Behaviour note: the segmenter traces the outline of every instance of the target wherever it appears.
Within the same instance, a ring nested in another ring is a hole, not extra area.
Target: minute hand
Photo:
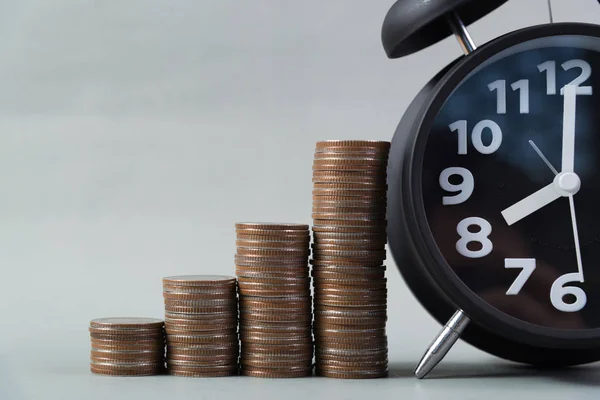
[[[573,85],[565,85],[564,90],[563,117],[562,150],[562,160],[561,173],[574,172],[575,133],[576,106],[577,86]]]

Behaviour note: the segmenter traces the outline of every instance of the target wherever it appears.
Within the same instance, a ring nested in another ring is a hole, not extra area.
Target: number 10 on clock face
[[[592,285],[600,280],[597,266],[600,261],[600,225],[592,222],[600,220],[600,181],[595,178],[600,164],[600,135],[593,130],[600,125],[600,113],[594,95],[600,76],[600,43],[556,47],[547,39],[519,50],[509,48],[476,68],[459,83],[442,105],[431,126],[424,149],[421,183],[425,215],[435,244],[452,271],[472,293],[499,310],[527,322],[550,328],[600,328],[600,299]]]

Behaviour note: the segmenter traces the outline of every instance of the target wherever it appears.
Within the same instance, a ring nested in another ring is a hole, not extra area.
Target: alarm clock
[[[427,83],[404,112],[391,142],[388,175],[388,242],[390,251],[407,286],[432,317],[444,326],[415,371],[418,378],[426,376],[459,337],[478,349],[507,360],[542,367],[563,367],[600,361],[600,25],[581,23],[547,23],[510,32],[477,47],[465,27],[505,4],[507,0],[398,0],[387,13],[382,27],[382,43],[388,59],[405,57],[454,34],[464,52]]]

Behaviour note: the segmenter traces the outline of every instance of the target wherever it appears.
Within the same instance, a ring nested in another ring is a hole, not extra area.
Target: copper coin
[[[249,335],[241,337],[242,347],[246,343],[250,343],[268,345],[283,345],[287,346],[294,345],[303,345],[312,346],[312,338],[308,337],[289,337],[291,338],[280,337],[274,338],[270,337],[266,337],[262,335]]]
[[[202,314],[196,313],[196,314],[173,312],[165,312],[165,321],[176,322],[182,320],[190,321],[190,323],[203,323],[209,321],[215,321],[216,324],[218,321],[227,320],[231,321],[237,319],[237,310],[233,311],[214,313],[210,313]]]
[[[312,272],[318,272],[321,274],[335,273],[336,274],[344,274],[352,276],[363,276],[373,274],[384,274],[387,268],[385,265],[371,266],[363,266],[341,265],[327,265],[314,264]]]
[[[314,221],[313,230],[318,231],[318,230],[314,228],[322,227],[326,227],[330,228],[334,227],[347,228],[361,228],[365,229],[362,232],[371,232],[386,233],[382,228],[387,228],[387,220],[344,220],[328,219],[326,220],[322,220]],[[374,230],[370,230],[367,228],[379,228],[383,230],[378,231]],[[344,231],[341,230],[337,232]]]
[[[206,287],[183,286],[163,285],[163,296],[166,294],[197,295],[198,297],[205,296],[217,298],[220,297],[227,297],[231,296],[235,294],[236,286],[234,285],[228,288]]]
[[[168,369],[167,372],[170,375],[180,377],[193,377],[197,378],[204,377],[209,378],[222,377],[233,376],[238,374],[237,364],[234,368],[233,365],[230,370],[218,371],[210,371],[212,370],[204,371],[197,370],[193,371],[192,370],[172,369]]]
[[[170,374],[184,376],[208,377],[217,376],[227,376],[236,374],[238,370],[238,364],[211,366],[200,366],[173,362],[168,364],[167,372]]]
[[[261,268],[260,267],[256,269],[236,267],[236,273],[239,278],[284,278],[304,278],[309,276],[309,270],[307,267],[296,269],[286,270],[288,269],[271,268],[272,272],[269,269]]]
[[[361,191],[343,191],[340,195],[340,191],[334,191],[330,194],[320,193],[317,196],[313,195],[312,200],[313,203],[330,203],[339,204],[350,203],[387,204],[387,195],[382,196],[382,193],[374,193],[371,191],[359,192]]]
[[[131,336],[136,336],[140,337],[147,336],[154,336],[162,334],[162,325],[159,329],[154,328],[150,329],[133,329],[129,328],[125,329],[119,329],[103,327],[89,326],[88,330],[90,333],[102,335]]]
[[[239,331],[241,335],[268,335],[276,336],[281,335],[310,336],[312,332],[312,326],[309,324],[301,325],[291,324],[287,324],[279,326],[265,326],[261,324],[253,324],[249,323],[248,325],[241,325]]]
[[[336,140],[328,140],[318,141],[316,144],[316,149],[324,149],[332,147],[338,147],[345,148],[349,147],[354,148],[372,148],[380,150],[385,152],[389,150],[392,143],[388,141],[368,140]]]
[[[296,348],[288,346],[276,346],[274,349],[274,346],[255,346],[243,345],[241,353],[242,354],[248,357],[251,356],[267,356],[275,358],[284,357],[312,357],[313,353],[313,347],[302,347]]]
[[[127,369],[104,368],[92,365],[90,367],[90,371],[95,374],[101,375],[116,376],[124,376],[128,377],[137,376],[149,376],[158,375],[164,373],[164,367],[149,368]]]
[[[164,345],[164,338],[162,335],[161,337],[148,339],[146,338],[139,340],[120,340],[97,338],[91,338],[91,344],[93,348],[120,349],[126,350],[131,349],[131,350],[142,349],[152,349]]]
[[[188,363],[211,365],[229,365],[233,364],[237,362],[239,356],[237,351],[235,352],[209,355],[199,354],[172,353],[168,353],[168,362],[175,361],[190,362]]]
[[[378,311],[378,312],[387,310],[387,305],[385,302],[377,304],[378,303],[360,302],[342,302],[333,305],[326,302],[319,301],[315,302],[314,309],[315,313],[326,310],[343,310],[347,311],[350,310],[373,311]]]
[[[303,285],[310,284],[311,279],[308,276],[300,278],[282,278],[278,277],[266,278],[251,278],[239,277],[239,284],[254,283],[259,284],[284,285],[288,285],[292,284]]]
[[[304,321],[312,321],[312,314],[298,313],[269,313],[247,312],[241,312],[239,316],[247,321],[253,320],[252,321],[260,322],[264,321],[267,322],[271,321],[278,322],[287,322],[292,323]]]
[[[162,319],[138,317],[111,317],[109,318],[103,318],[93,319],[90,323],[90,328],[123,330],[160,330],[163,325]]]
[[[344,234],[363,234],[386,235],[387,226],[364,226],[366,225],[358,226],[339,226],[327,225],[327,221],[315,221],[315,226],[312,227],[316,237],[321,233]],[[374,221],[369,221],[369,223],[374,223]]]
[[[277,230],[307,230],[309,225],[297,223],[288,223],[266,222],[239,222],[235,224],[235,229],[254,229]]]
[[[137,335],[131,334],[127,334],[123,335],[119,334],[95,333],[90,333],[91,339],[116,341],[127,342],[134,342],[148,340],[160,340],[164,335],[162,331],[159,333],[149,333]]]
[[[310,233],[307,229],[307,231],[303,231],[303,235],[293,234],[295,235],[267,234],[252,234],[236,233],[236,240],[242,241],[259,242],[287,243],[296,245],[308,242],[310,238]]]
[[[194,314],[209,314],[216,315],[224,313],[232,313],[237,311],[236,305],[224,306],[216,307],[199,307],[189,306],[169,305],[165,305],[165,311],[169,313]]]
[[[167,354],[171,353],[186,354],[212,355],[225,354],[232,354],[239,351],[239,341],[234,341],[227,343],[182,343],[169,343],[166,347]]]
[[[279,368],[275,369],[267,369],[253,368],[248,366],[241,369],[241,373],[243,376],[259,378],[272,379],[286,379],[307,377],[312,376],[312,367],[298,370],[291,370]]]
[[[234,297],[224,299],[175,299],[165,298],[163,303],[168,306],[179,307],[208,308],[206,309],[218,308],[216,309],[225,308],[235,308],[238,300]]]
[[[324,336],[341,337],[357,338],[368,337],[376,337],[386,336],[386,328],[372,329],[358,328],[354,329],[342,328],[336,329],[316,329],[314,333],[320,337]]]
[[[195,348],[172,346],[168,346],[166,353],[167,357],[173,358],[177,358],[181,356],[214,357],[237,357],[239,353],[239,346],[219,347]]]
[[[259,301],[245,300],[240,303],[240,310],[250,311],[253,310],[271,313],[275,313],[288,312],[292,313],[301,311],[306,312],[306,311],[310,312],[312,305],[309,297],[307,301],[299,302],[273,302]]]
[[[213,300],[218,301],[224,301],[229,300],[233,301],[237,298],[237,293],[236,289],[231,291],[217,294],[211,293],[190,293],[168,292],[163,292],[163,299],[170,300],[182,300],[199,301],[209,301]]]
[[[375,372],[368,372],[368,373],[357,371],[359,372],[341,372],[333,371],[326,369],[316,369],[316,375],[322,377],[342,379],[353,379],[351,380],[360,379],[369,379],[384,378],[389,375],[388,370],[384,370]]]
[[[375,171],[379,171],[382,173],[387,172],[387,160],[374,158],[360,157],[328,157],[326,158],[319,158],[313,159],[313,171],[317,170],[322,171],[328,170],[331,171],[343,170],[348,171],[362,171],[366,170]]]
[[[292,249],[288,248],[284,249],[276,249],[254,248],[245,248],[237,247],[237,255],[244,256],[255,256],[278,257],[290,257],[299,258],[307,256],[311,253],[308,247],[300,249]]]
[[[174,286],[206,286],[229,287],[235,284],[235,277],[223,275],[181,275],[177,276],[169,276],[163,278],[163,284]]]
[[[167,331],[174,330],[182,330],[195,332],[197,331],[208,332],[212,332],[219,331],[223,332],[235,330],[237,329],[237,319],[227,322],[216,323],[214,322],[208,322],[203,324],[191,323],[169,323],[165,326]]]
[[[313,202],[318,201],[321,196],[327,196],[325,197],[334,196],[346,197],[363,198],[368,198],[374,200],[383,200],[387,198],[387,189],[371,188],[367,188],[359,189],[361,188],[348,189],[336,188],[338,189],[330,188],[313,188],[312,193],[313,198]]]
[[[246,229],[236,229],[236,237],[247,236],[264,236],[282,238],[288,239],[297,238],[305,238],[308,234],[308,230],[275,230],[261,229],[250,228]]]
[[[359,183],[370,184],[379,187],[383,187],[387,184],[387,180],[385,176],[376,176],[370,177],[366,176],[362,177],[354,177],[340,176],[334,173],[322,173],[322,171],[314,170],[312,180],[313,184],[322,184],[326,183],[339,184],[361,184]]]
[[[368,251],[368,252],[377,251],[387,251],[386,243],[379,243],[366,240],[356,240],[354,241],[350,240],[340,241],[342,240],[328,241],[324,242],[320,239],[316,239],[314,244],[312,246],[312,253],[330,250],[339,251],[359,251],[363,252]]]
[[[244,255],[236,254],[234,258],[236,265],[275,265],[282,266],[295,265],[300,266],[306,264],[307,261],[305,255],[279,255],[275,256],[271,255],[250,255],[248,254]]]
[[[262,249],[269,249],[271,250],[280,249],[287,250],[285,249],[296,250],[307,250],[308,248],[309,240],[300,242],[278,241],[259,241],[241,240],[237,239],[236,244],[237,248],[246,248],[251,249],[255,248]]]
[[[387,184],[383,184],[365,182],[361,183],[337,183],[325,182],[327,183],[313,182],[313,189],[321,189],[328,190],[326,189],[337,190],[358,190],[362,191],[365,190],[369,191],[374,190],[387,190]]]
[[[270,359],[260,360],[262,359],[248,358],[240,358],[240,364],[242,368],[246,367],[267,368],[278,368],[301,367],[307,368],[312,366],[312,359],[298,360],[284,360],[282,361]]]
[[[389,159],[389,152],[384,150],[380,150],[371,148],[349,147],[332,146],[331,147],[316,149],[313,155],[315,159],[316,158],[331,156],[345,157],[346,156],[355,157],[359,157],[363,156],[365,157],[374,158]]]
[[[315,345],[317,348],[340,349],[354,349],[358,350],[371,349],[385,349],[388,345],[387,337],[372,337],[359,339],[355,338],[347,339],[332,337],[315,337]]]

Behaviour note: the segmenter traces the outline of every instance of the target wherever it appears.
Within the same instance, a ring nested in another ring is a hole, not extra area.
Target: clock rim
[[[449,266],[439,251],[427,222],[424,206],[421,184],[422,170],[421,166],[431,126],[445,102],[453,91],[467,75],[481,64],[503,50],[527,41],[540,38],[563,35],[577,35],[594,37],[600,39],[600,25],[570,22],[564,23],[536,25],[508,33],[485,44],[469,55],[465,57],[446,74],[442,77],[421,109],[420,118],[414,125],[414,134],[406,161],[409,173],[408,177],[406,198],[411,198],[408,219],[408,223],[418,235],[417,250],[423,259],[432,278],[453,303],[486,330],[497,334],[510,340],[536,347],[561,348],[594,348],[600,344],[600,328],[584,330],[562,330],[534,325],[505,314],[484,301],[460,280]]]

